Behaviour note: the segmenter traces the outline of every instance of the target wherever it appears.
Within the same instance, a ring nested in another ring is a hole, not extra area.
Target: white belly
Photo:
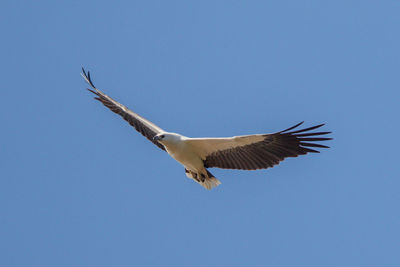
[[[177,147],[167,147],[166,145],[166,149],[170,156],[180,163],[186,167],[184,168],[194,171],[199,172],[203,170],[204,169],[204,165],[202,159],[195,153],[190,149],[187,148],[183,146]]]

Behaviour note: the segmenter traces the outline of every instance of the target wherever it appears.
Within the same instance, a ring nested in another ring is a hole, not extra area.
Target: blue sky
[[[400,265],[400,232],[399,228],[400,174],[397,136],[399,131],[400,3],[395,1],[81,1],[5,1],[0,4],[1,105],[0,164],[0,266],[393,266]],[[108,94],[165,129],[191,137],[226,136],[279,131],[304,120],[306,127],[325,122],[324,130],[333,131],[330,150],[285,161],[275,168],[261,171],[210,170],[223,184],[210,192],[185,177],[184,168],[141,136],[123,120],[93,100],[79,74],[82,65],[91,71],[94,83]]]

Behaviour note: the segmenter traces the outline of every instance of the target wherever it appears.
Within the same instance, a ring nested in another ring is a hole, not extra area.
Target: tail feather
[[[192,179],[201,185],[205,188],[209,190],[221,184],[221,182],[217,179],[215,178],[213,174],[211,174],[207,169],[206,171],[206,175],[205,175],[201,173],[197,173],[190,170],[185,169],[186,175],[187,177]]]

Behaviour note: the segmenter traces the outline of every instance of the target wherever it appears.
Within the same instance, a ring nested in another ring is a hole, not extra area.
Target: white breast
[[[204,169],[204,165],[202,160],[199,155],[197,155],[191,146],[186,145],[184,140],[181,141],[176,143],[170,144],[165,144],[166,149],[170,156],[180,163],[186,167],[184,168],[194,171],[198,172]]]

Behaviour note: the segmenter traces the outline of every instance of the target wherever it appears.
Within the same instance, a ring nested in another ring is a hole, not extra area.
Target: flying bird
[[[145,137],[158,147],[166,152],[173,158],[184,166],[187,177],[192,179],[207,189],[211,189],[222,183],[210,173],[207,168],[218,167],[216,168],[246,170],[267,169],[278,164],[287,157],[295,157],[309,153],[320,153],[313,148],[330,148],[327,146],[315,143],[315,141],[324,141],[333,139],[321,136],[332,132],[309,132],[325,125],[321,124],[300,130],[293,130],[303,123],[303,122],[297,124],[285,130],[269,134],[259,134],[238,136],[223,138],[191,138],[175,133],[165,131],[158,126],[113,99],[96,88],[91,79],[89,70],[87,73],[82,67],[82,75],[91,88],[89,91],[96,95],[95,99],[99,101],[113,112],[118,114]]]

